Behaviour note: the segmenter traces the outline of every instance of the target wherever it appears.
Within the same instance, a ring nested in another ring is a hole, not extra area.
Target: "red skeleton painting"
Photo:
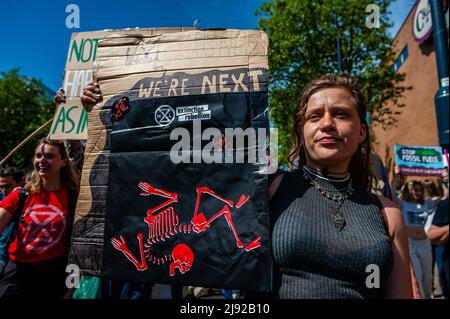
[[[210,188],[201,186],[196,188],[197,196],[193,216],[189,223],[183,223],[172,205],[178,202],[178,194],[169,192],[165,190],[157,188],[146,182],[139,182],[138,186],[143,192],[139,195],[144,196],[154,195],[168,199],[155,207],[148,210],[144,219],[148,227],[148,238],[144,244],[143,233],[138,233],[137,236],[139,247],[139,257],[136,257],[129,249],[123,236],[121,235],[117,238],[112,238],[111,242],[114,248],[122,252],[127,259],[135,266],[138,271],[144,271],[149,268],[149,264],[158,265],[163,265],[170,262],[169,267],[169,272],[170,276],[175,276],[177,268],[180,274],[184,274],[190,270],[193,264],[195,257],[194,253],[191,247],[184,243],[179,243],[172,248],[171,254],[166,253],[157,257],[156,251],[152,250],[152,246],[160,242],[170,241],[173,236],[177,235],[182,238],[191,234],[204,232],[209,230],[214,225],[214,221],[223,216],[226,220],[230,230],[231,230],[235,239],[236,247],[247,252],[257,248],[261,245],[260,241],[262,237],[257,237],[245,245],[240,238],[232,217],[232,213],[237,209],[241,207],[249,200],[250,196],[246,196],[242,194],[237,203],[222,197],[217,194]],[[203,194],[211,195],[225,204],[222,209],[207,219],[203,212],[199,212],[200,203]]]

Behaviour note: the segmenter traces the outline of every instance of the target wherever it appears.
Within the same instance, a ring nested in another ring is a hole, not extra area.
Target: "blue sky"
[[[253,29],[257,27],[258,17],[253,13],[266,0],[157,0],[135,1],[93,0],[43,1],[24,0],[20,1],[1,1],[0,8],[2,15],[2,22],[1,35],[3,45],[0,51],[0,71],[8,71],[15,67],[19,67],[21,74],[35,77],[42,80],[49,88],[55,90],[61,86],[65,62],[71,33],[94,30],[142,27],[168,27],[193,26],[194,19],[198,19],[201,28],[219,27],[241,29]],[[411,0],[397,0],[390,9],[395,26],[390,33],[395,34],[415,1]],[[65,10],[67,5],[72,3],[77,4],[80,9],[80,29],[68,29],[65,25],[65,21],[68,14]]]

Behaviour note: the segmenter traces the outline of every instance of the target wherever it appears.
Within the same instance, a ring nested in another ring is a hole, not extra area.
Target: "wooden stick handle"
[[[36,135],[43,129],[47,126],[52,122],[53,118],[52,118],[33,132],[19,144],[5,157],[0,161],[0,166],[4,164],[8,159],[24,145]]]

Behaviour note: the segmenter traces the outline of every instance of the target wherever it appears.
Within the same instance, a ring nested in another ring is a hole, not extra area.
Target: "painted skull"
[[[178,267],[181,273],[184,273],[190,270],[194,260],[194,255],[191,249],[188,245],[182,243],[175,246],[172,252],[172,257],[174,262]]]

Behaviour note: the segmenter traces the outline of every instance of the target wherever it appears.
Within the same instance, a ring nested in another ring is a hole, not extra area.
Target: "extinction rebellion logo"
[[[157,124],[161,127],[163,127],[167,126],[172,123],[175,117],[175,112],[171,106],[167,105],[161,105],[156,109],[155,114],[155,120]]]
[[[28,252],[39,252],[47,250],[59,243],[66,227],[66,218],[61,210],[53,205],[49,205],[37,204],[27,209],[24,214],[24,219],[29,221],[27,223],[28,227],[20,230],[25,233],[21,236],[22,241]]]
[[[211,119],[211,112],[208,105],[196,105],[176,107],[175,111],[170,105],[161,105],[156,109],[155,114],[155,120],[157,124],[161,127],[166,127],[172,123],[176,117],[178,122],[182,122],[198,120],[207,120]]]

